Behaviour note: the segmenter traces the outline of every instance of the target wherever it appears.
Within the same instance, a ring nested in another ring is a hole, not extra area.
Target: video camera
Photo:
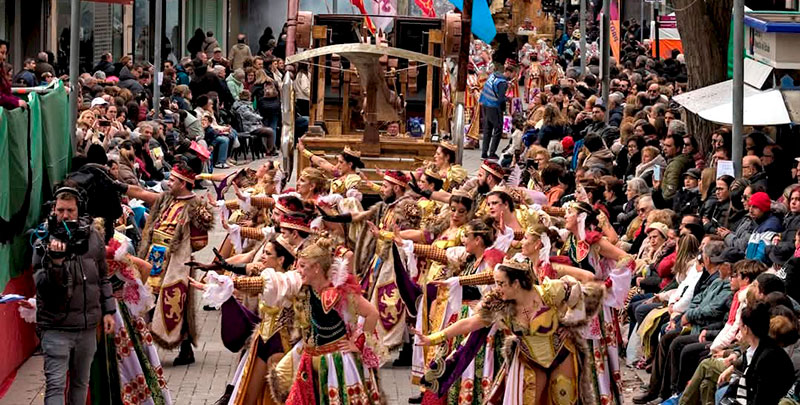
[[[47,233],[46,241],[48,247],[50,238],[54,238],[64,243],[67,246],[64,252],[49,251],[49,255],[54,258],[61,258],[73,255],[82,255],[88,251],[92,222],[91,217],[81,217],[77,220],[72,220],[68,221],[64,220],[59,221],[55,214],[51,214],[47,219],[45,225]]]

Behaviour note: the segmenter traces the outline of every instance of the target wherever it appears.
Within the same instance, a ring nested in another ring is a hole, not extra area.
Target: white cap
[[[91,107],[93,107],[101,105],[108,105],[108,102],[104,99],[100,97],[95,97],[91,102]]]

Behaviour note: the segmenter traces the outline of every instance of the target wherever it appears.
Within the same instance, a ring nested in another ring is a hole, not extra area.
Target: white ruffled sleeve
[[[234,288],[233,281],[229,276],[221,275],[214,271],[209,271],[207,274],[205,287],[202,296],[203,305],[207,305],[219,309],[223,303],[229,299],[233,294]]]
[[[18,307],[18,310],[22,319],[29,323],[36,323],[37,303],[36,298],[30,298],[26,300],[34,307],[32,308],[28,308],[21,306]]]
[[[262,271],[260,275],[264,280],[264,287],[262,293],[262,300],[266,305],[275,307],[284,304],[291,297],[297,294],[302,286],[302,280],[300,275],[297,271],[279,272],[271,268],[267,268]]]

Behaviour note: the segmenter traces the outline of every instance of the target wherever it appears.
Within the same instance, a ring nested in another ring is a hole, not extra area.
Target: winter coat
[[[39,82],[36,77],[34,72],[29,70],[23,69],[14,76],[12,80],[12,83],[19,86],[28,87],[32,87],[36,86]]]
[[[53,262],[44,246],[50,240],[44,239],[36,243],[32,261],[34,268],[34,279],[36,287],[37,305],[37,327],[49,330],[77,331],[94,329],[101,320],[103,315],[115,313],[116,303],[113,297],[111,284],[107,277],[108,272],[105,257],[105,246],[103,239],[93,226],[89,217],[79,219],[82,225],[89,226],[88,250],[83,254],[65,258],[59,266]]]
[[[538,132],[539,144],[546,148],[552,140],[560,141],[564,137],[565,133],[563,126],[553,125],[548,124],[541,127]]]
[[[127,89],[131,91],[135,97],[143,92],[144,92],[144,88],[133,75],[127,67],[123,67],[120,73],[118,87]]]
[[[732,224],[735,222],[737,211],[732,207],[730,198],[722,203],[715,197],[710,197],[705,203],[701,211],[701,217],[710,221],[704,225],[705,233],[716,233],[716,230],[721,227],[732,229]]]
[[[732,299],[732,293],[729,280],[724,280],[719,277],[719,273],[716,273],[710,277],[717,276],[708,286],[700,291],[695,293],[685,315],[692,326],[692,334],[699,334],[702,330],[719,323],[719,330],[729,311]]]
[[[682,176],[689,168],[693,167],[693,162],[690,156],[684,154],[680,154],[668,160],[666,167],[663,172],[661,184],[661,190],[665,199],[671,199],[681,188]]]
[[[769,190],[768,185],[768,177],[766,172],[762,171],[757,173],[748,179],[747,178],[748,184],[756,188],[760,188],[763,192]]]
[[[596,167],[601,167],[608,171],[608,173],[611,173],[613,169],[614,155],[608,148],[604,148],[592,153],[584,160],[582,167],[589,169]]]
[[[118,180],[124,183],[131,185],[139,185],[138,179],[134,165],[134,162],[126,159],[120,154],[119,163],[118,176]]]
[[[105,60],[101,60],[93,69],[92,72],[101,71],[105,73],[107,77],[115,75],[116,69],[114,65],[110,62]]]
[[[759,343],[749,363],[744,370],[744,378],[748,404],[778,404],[781,398],[788,392],[795,380],[795,370],[790,356],[772,338],[761,338]]]
[[[668,208],[673,210],[676,214],[681,215],[694,214],[698,213],[701,205],[701,197],[698,189],[689,189],[683,188],[677,192],[671,200],[665,199],[660,189],[652,191],[652,195],[653,201],[656,208],[663,209]]]
[[[190,112],[184,120],[184,126],[187,138],[191,140],[200,141],[204,136],[204,131],[201,125],[200,119],[198,118]]]
[[[789,212],[784,218],[782,223],[783,227],[783,231],[781,234],[781,239],[777,245],[773,246],[773,249],[777,249],[788,252],[794,252],[795,248],[794,243],[795,235],[800,228],[800,213]]]
[[[182,85],[187,85],[191,82],[191,78],[183,66],[177,64],[176,69],[177,83],[175,84]]]
[[[51,64],[45,61],[37,60],[36,63],[35,72],[38,82],[43,82],[42,75],[45,73],[49,73],[55,77],[56,75],[55,70]]]
[[[621,122],[623,118],[623,106],[618,106],[608,112],[609,117],[608,122],[608,126],[619,127]]]
[[[750,235],[745,253],[747,259],[767,262],[767,248],[772,245],[773,238],[781,232],[783,228],[779,219],[770,212],[765,214],[760,220],[756,221],[757,225],[755,229]]]
[[[243,83],[239,81],[235,78],[233,72],[227,77],[226,81],[228,89],[234,101],[234,105],[239,99],[239,95],[241,91],[242,91],[244,87]]]
[[[750,215],[745,215],[734,230],[725,237],[724,241],[727,247],[732,247],[743,253],[746,251],[750,235],[756,228],[757,225]]]
[[[11,83],[6,79],[0,76],[0,107],[2,107],[10,110],[19,107],[19,103],[20,99],[15,96],[11,93]]]
[[[209,56],[209,58],[211,57],[215,48],[219,47],[219,43],[218,43],[217,39],[212,36],[210,37],[206,37],[204,40],[201,50]]]
[[[243,131],[246,133],[250,133],[262,127],[262,117],[254,110],[250,101],[238,100],[233,104],[233,111],[237,114],[241,121]]]
[[[248,57],[252,57],[252,53],[250,47],[247,45],[242,43],[238,43],[233,45],[228,55],[228,58],[231,64],[231,67],[233,70],[238,69],[243,67],[243,63]]]

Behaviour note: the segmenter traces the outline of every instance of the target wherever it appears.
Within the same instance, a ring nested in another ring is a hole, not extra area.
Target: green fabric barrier
[[[41,220],[43,202],[50,196],[52,185],[65,177],[71,163],[72,149],[69,131],[68,96],[60,82],[56,89],[43,96],[32,94],[28,96],[29,110],[15,109],[10,111],[0,108],[0,217],[7,222],[22,208],[29,188],[30,192],[27,209],[24,213],[24,228],[7,243],[0,244],[0,292],[4,289],[10,279],[22,273],[30,265],[31,237],[24,235],[25,231],[38,225]],[[30,139],[30,156],[28,147]]]
[[[43,153],[48,183],[46,187],[48,196],[54,184],[64,178],[70,169],[72,157],[72,146],[69,128],[69,106],[67,93],[63,86],[60,82],[54,91],[41,97],[43,148]]]

